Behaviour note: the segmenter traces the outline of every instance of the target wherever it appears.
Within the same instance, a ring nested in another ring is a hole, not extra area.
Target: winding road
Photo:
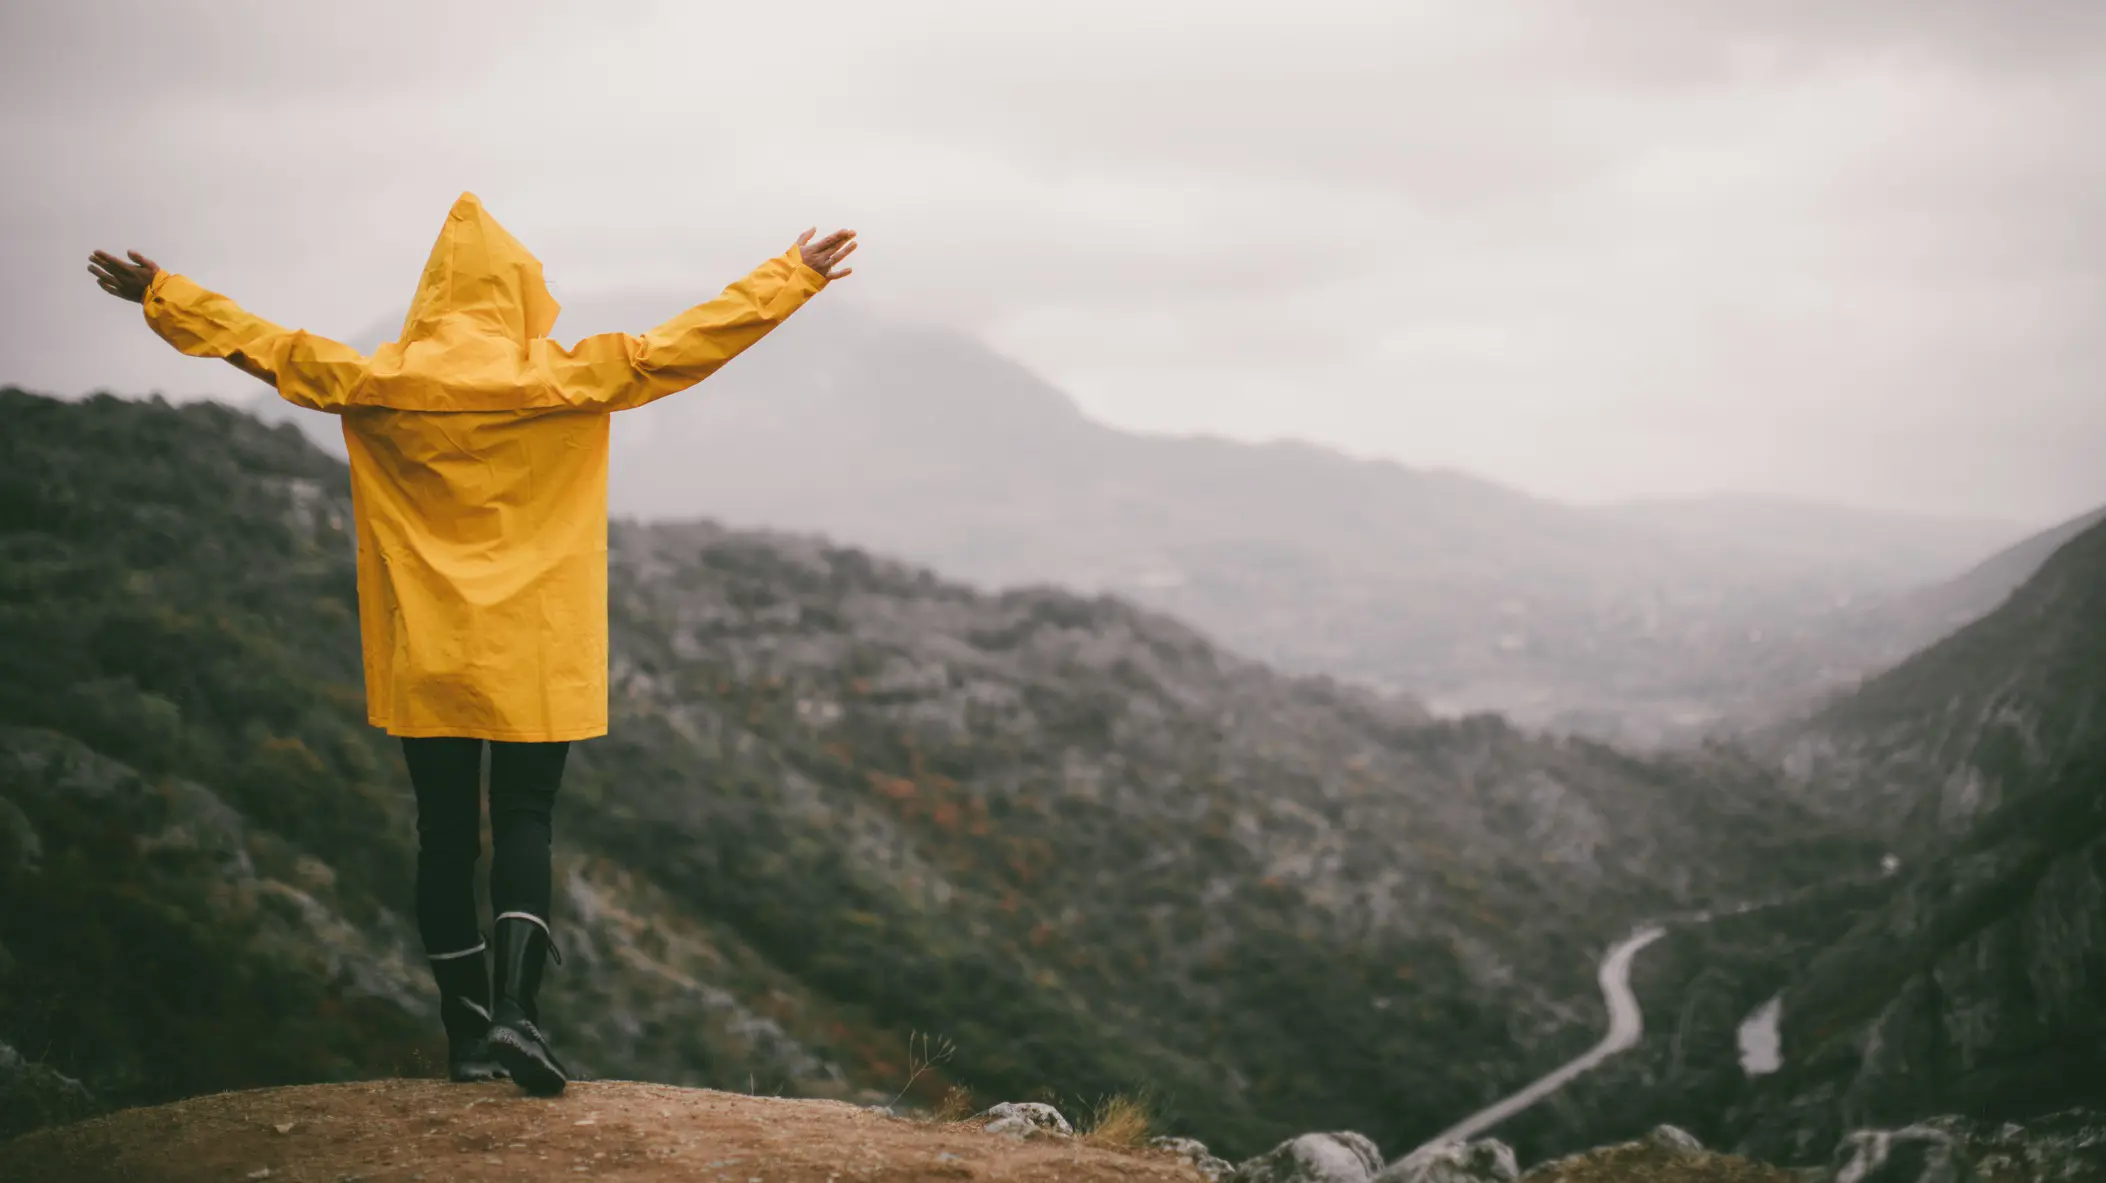
[[[1822,892],[1892,879],[1902,867],[1899,857],[1887,853],[1876,876],[1847,877],[1724,909],[1689,912],[1643,925],[1607,951],[1598,968],[1598,979],[1610,1016],[1609,1032],[1592,1048],[1510,1096],[1474,1114],[1425,1142],[1418,1150],[1465,1141],[1532,1106],[1607,1059],[1636,1045],[1643,1034],[1642,1011],[1628,983],[1636,954],[1668,933],[1667,924],[1707,924],[1723,918],[1805,902]],[[1782,996],[1770,999],[1745,1019],[1739,1031],[1743,1069],[1750,1077],[1777,1071],[1783,1065],[1777,1030]]]
[[[1464,1141],[1530,1107],[1605,1060],[1637,1044],[1643,1033],[1642,1012],[1629,984],[1630,969],[1638,952],[1667,934],[1663,926],[1653,925],[1642,927],[1611,948],[1601,962],[1597,977],[1610,1015],[1609,1032],[1591,1049],[1503,1100],[1476,1113],[1429,1140],[1420,1149]]]

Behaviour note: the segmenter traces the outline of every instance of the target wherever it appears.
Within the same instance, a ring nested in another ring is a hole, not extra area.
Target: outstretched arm
[[[814,229],[806,231],[789,250],[765,263],[719,295],[640,336],[616,333],[585,338],[569,349],[538,340],[535,361],[559,400],[581,408],[615,411],[639,407],[700,382],[773,329],[830,282],[852,273],[840,262],[857,247],[853,230],[840,230],[812,244]]]
[[[130,263],[101,250],[91,254],[90,272],[106,292],[143,306],[148,326],[185,355],[221,358],[272,386],[289,402],[316,410],[341,413],[366,374],[366,359],[346,345],[299,330],[289,330],[246,312],[232,300],[204,289],[186,277],[165,271],[136,251],[128,252]]]

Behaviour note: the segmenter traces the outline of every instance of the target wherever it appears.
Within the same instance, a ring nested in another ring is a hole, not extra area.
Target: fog
[[[0,150],[12,180],[0,202],[0,380],[51,392],[252,393],[239,373],[174,356],[83,274],[89,249],[135,247],[282,322],[349,337],[398,312],[449,201],[472,189],[543,259],[560,298],[688,286],[701,300],[812,225],[861,231],[857,275],[827,299],[968,332],[1048,379],[1099,421],[1131,430],[1310,441],[1581,502],[1751,492],[2042,525],[2106,501],[2100,322],[2106,308],[2106,185],[2090,117],[2106,103],[2102,10],[2089,3],[1718,5],[1626,0],[1605,4],[1072,4],[1049,10],[957,3],[756,7],[382,3],[348,6],[85,4],[9,9],[0,41]]]

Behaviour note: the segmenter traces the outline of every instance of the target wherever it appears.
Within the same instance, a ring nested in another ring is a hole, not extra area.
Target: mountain
[[[1955,579],[1925,589],[1903,601],[1937,623],[1941,635],[1986,614],[2031,577],[2061,547],[2106,519],[2106,506],[2074,518],[2025,539],[1989,557]]]
[[[1831,824],[1878,845],[1880,870],[1842,860],[1730,907],[1659,917],[1669,934],[1639,957],[1630,981],[1646,1017],[1643,1042],[1502,1127],[1500,1136],[1542,1140],[1548,1127],[1588,1128],[1599,1137],[1629,1137],[1662,1120],[1768,1161],[1818,1165],[1850,1131],[1961,1116],[1991,1129],[2106,1099],[2106,742],[2106,522],[2093,522],[2045,557],[2018,548],[1964,579],[2023,580],[1990,614],[1797,719],[1747,738],[1746,758],[1785,769],[1788,792]]]
[[[1147,1092],[1173,1129],[1242,1156],[1309,1128],[1355,1127],[1400,1150],[1592,1044],[1602,1020],[1592,961],[1637,919],[1747,898],[1876,860],[1880,848],[1793,800],[1764,768],[1723,749],[1643,760],[1583,740],[1534,737],[1488,716],[1449,720],[1340,682],[1280,675],[1130,602],[1038,588],[990,594],[854,549],[709,525],[619,523],[610,535],[613,734],[576,749],[558,815],[559,968],[545,1006],[567,1058],[600,1075],[825,1097],[937,1099],[954,1084],[983,1099]],[[213,1089],[429,1071],[437,1035],[408,909],[415,837],[398,748],[362,718],[346,473],[297,434],[213,405],[51,400],[7,390],[0,397],[0,892],[0,1041],[110,1104],[146,1103]],[[1550,1110],[1522,1140],[1532,1156],[1590,1144],[1598,1110]]]
[[[1771,691],[1745,697],[1736,716],[1715,730],[1754,740],[1758,747],[1777,748],[1777,738],[1803,736],[1802,720],[1823,704],[1847,701],[1869,676],[1891,668],[1991,612],[2035,574],[2060,546],[2106,518],[2104,507],[2035,533],[1946,579],[1862,600],[1804,622],[1770,649],[1771,658],[1780,663],[1760,680]]]
[[[958,333],[877,319],[853,306],[829,304],[799,315],[699,390],[616,419],[611,508],[647,521],[705,517],[739,526],[811,532],[909,559],[986,589],[1038,584],[1114,594],[1182,618],[1236,651],[1294,672],[1327,674],[1418,697],[1443,714],[1495,709],[1521,722],[1643,742],[1688,734],[1755,707],[1828,688],[1877,666],[1838,661],[1856,651],[1829,643],[1854,606],[1947,577],[2017,533],[2000,526],[1749,500],[1589,509],[1545,501],[1469,476],[1356,459],[1312,445],[1127,434],[1092,420],[1046,380]],[[564,336],[657,324],[683,307],[688,297],[630,293],[566,298]]]
[[[1877,662],[1881,669],[1988,614],[2039,571],[2047,560],[2065,544],[2106,519],[2106,508],[2100,508],[2039,532],[1997,552],[1954,577],[1869,606],[1866,619],[1857,629],[1858,635],[1876,639],[1887,659]]]
[[[1778,753],[1805,788],[1808,805],[1893,833],[1905,845],[1924,850],[1943,837],[1962,835],[2066,761],[2080,756],[2106,737],[2106,520],[2096,513],[2004,554],[1929,599],[1952,604],[1963,594],[1987,598],[2001,577],[2033,560],[2040,546],[2062,540],[2043,564],[1994,611],[1774,736]]]
[[[1840,939],[1802,952],[1778,995],[1783,1066],[1738,1106],[1749,1143],[1766,1154],[1804,1154],[1850,1124],[1897,1123],[1954,1112],[1999,1122],[2106,1099],[2106,521],[2078,528],[2000,608],[1825,708],[1778,739],[1804,802],[1855,827],[1888,835],[1902,868],[1890,898],[1861,916]],[[1996,560],[2003,566],[2031,561],[2022,551]]]

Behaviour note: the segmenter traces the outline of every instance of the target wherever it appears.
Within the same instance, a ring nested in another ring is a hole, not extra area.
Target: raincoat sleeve
[[[341,414],[366,376],[368,361],[349,346],[299,330],[289,330],[250,314],[225,296],[206,290],[186,277],[161,270],[151,282],[143,300],[146,322],[157,334],[187,356],[223,358],[245,372],[273,386],[284,399],[301,407]]]
[[[536,359],[551,390],[562,403],[584,409],[616,411],[639,407],[698,383],[774,329],[828,283],[827,278],[803,262],[800,249],[794,246],[730,286],[723,293],[640,336],[618,333],[587,337],[568,350],[545,338],[533,342],[541,355]]]

